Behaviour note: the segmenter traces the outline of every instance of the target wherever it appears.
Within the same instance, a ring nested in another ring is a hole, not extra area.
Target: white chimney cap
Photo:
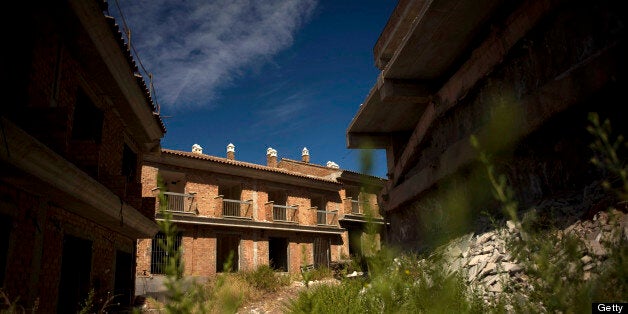
[[[192,147],[192,152],[195,153],[202,154],[202,150],[203,148],[198,144],[193,144]]]
[[[274,149],[270,147],[267,150],[267,155],[270,155],[272,157],[276,157],[277,155],[277,150]]]
[[[235,145],[231,143],[230,142],[227,146],[227,152],[235,152]]]
[[[309,156],[309,151],[305,146],[302,151],[302,156]]]
[[[326,164],[327,167],[332,168],[339,169],[339,165],[332,161],[328,161]]]

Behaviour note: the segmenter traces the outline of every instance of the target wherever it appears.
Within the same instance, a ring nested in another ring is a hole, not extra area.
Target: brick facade
[[[175,190],[183,195],[193,196],[193,205],[190,212],[177,212],[176,208],[170,208],[177,223],[178,230],[182,231],[182,246],[185,276],[207,277],[215,275],[220,265],[221,248],[219,244],[221,237],[237,237],[238,270],[252,270],[261,265],[269,265],[273,256],[282,260],[272,262],[283,265],[284,259],[288,273],[299,273],[302,265],[315,263],[315,242],[329,254],[329,261],[336,261],[349,257],[349,235],[343,220],[346,214],[351,214],[351,201],[345,198],[347,188],[359,191],[364,189],[358,179],[366,176],[355,174],[356,178],[342,182],[335,177],[342,177],[343,170],[284,159],[279,160],[276,167],[251,164],[230,159],[179,151],[163,150],[161,156],[148,158],[142,170],[142,180],[144,197],[156,196],[157,176],[162,178],[165,189]],[[137,274],[150,274],[152,253],[153,244],[151,240],[139,240],[137,248]],[[377,189],[382,187],[383,180],[370,176],[373,182],[360,199],[372,201],[376,220],[383,223],[376,201]],[[250,202],[239,206],[241,217],[223,217],[225,206],[231,206],[229,199]],[[289,205],[284,218],[289,222],[277,221],[272,209],[278,205]],[[326,210],[327,224],[319,225],[317,210]],[[358,221],[349,228],[362,228],[364,223]],[[295,210],[294,220],[290,214]],[[359,214],[356,219],[364,219]]]
[[[160,119],[152,116],[152,103],[144,102],[146,96],[126,58],[126,52],[120,48],[117,27],[107,24],[100,1],[69,1],[61,3],[39,3],[32,7],[18,9],[16,18],[29,26],[23,33],[11,34],[9,40],[17,43],[1,62],[2,93],[12,103],[0,109],[2,129],[0,160],[0,219],[6,226],[0,234],[0,287],[9,297],[27,310],[37,307],[40,313],[72,312],[84,301],[88,291],[93,289],[98,299],[111,294],[123,294],[116,301],[129,305],[134,295],[135,263],[135,240],[140,237],[152,237],[157,230],[154,219],[154,199],[143,202],[140,172],[142,156],[157,147],[165,130]],[[127,95],[119,91],[118,77],[130,82]],[[136,106],[134,114],[121,114],[130,111],[132,104]],[[143,101],[132,101],[125,97],[134,97]],[[98,38],[103,42],[93,42],[90,38]],[[141,210],[147,206],[151,207],[149,212]],[[102,49],[111,49],[107,55]]]

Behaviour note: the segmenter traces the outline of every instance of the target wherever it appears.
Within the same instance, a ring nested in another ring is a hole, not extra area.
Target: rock
[[[592,253],[597,256],[602,257],[607,256],[608,254],[607,250],[598,242],[596,241],[589,241],[589,245]]]
[[[489,260],[489,262],[494,263],[501,261],[503,258],[503,256],[495,249],[492,255]]]
[[[483,255],[477,255],[470,259],[469,263],[467,264],[470,266],[476,265],[483,261],[487,260],[490,256],[490,254],[485,254]]]
[[[509,273],[515,273],[523,270],[523,267],[518,264],[515,263],[503,262],[501,265],[504,270],[505,271]]]
[[[495,282],[495,284],[491,286],[489,286],[488,290],[492,292],[501,292],[503,291],[502,284],[499,282]]]
[[[512,220],[508,220],[506,223],[507,226],[509,231],[511,232],[515,232],[516,231],[516,227],[514,222]]]
[[[490,245],[483,247],[482,252],[484,254],[490,253],[494,250],[494,246]]]
[[[482,278],[487,275],[494,274],[496,273],[497,265],[498,264],[492,263],[488,263],[484,269],[480,272],[479,278]]]
[[[482,281],[486,286],[491,285],[499,279],[500,278],[496,275],[492,275],[485,277]]]
[[[592,258],[590,256],[586,255],[584,256],[579,260],[581,260],[583,264],[587,264],[591,262],[592,260]]]
[[[583,280],[588,281],[591,277],[591,272],[588,272],[588,271],[584,273],[583,276]]]
[[[586,265],[583,268],[584,271],[588,271],[592,269],[597,265],[593,263],[591,263]]]
[[[469,282],[473,282],[476,278],[477,277],[478,269],[477,264],[469,269],[469,276],[468,280]]]
[[[492,232],[488,232],[479,236],[476,241],[476,245],[481,245],[488,241],[491,237],[493,235]]]

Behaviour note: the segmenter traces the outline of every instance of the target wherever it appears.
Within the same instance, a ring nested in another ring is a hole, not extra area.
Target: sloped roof
[[[313,176],[291,171],[285,169],[272,167],[246,162],[208,155],[182,151],[167,149],[162,149],[162,153],[167,154],[184,157],[210,161],[230,165],[248,168],[263,171],[278,173],[308,179],[330,183],[341,184],[335,180]]]
[[[133,72],[136,81],[143,93],[147,103],[152,112],[157,112],[157,107],[151,96],[150,91],[143,77],[139,71],[136,61],[131,52],[131,50],[127,42],[125,41],[119,26],[116,22],[114,17],[104,14],[105,19],[110,28],[113,35]],[[163,133],[166,133],[166,128],[164,123],[159,114],[154,114],[155,120],[161,129]],[[103,1],[105,4],[100,3],[101,7],[106,10],[106,1]]]

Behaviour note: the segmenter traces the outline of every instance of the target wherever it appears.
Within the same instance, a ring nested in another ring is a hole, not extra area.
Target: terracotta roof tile
[[[290,171],[280,168],[276,168],[242,161],[232,160],[225,158],[208,155],[182,151],[167,149],[162,149],[162,153],[191,158],[203,160],[244,167],[259,170],[280,173],[297,177],[337,184],[341,184],[335,180],[328,179],[314,176],[306,175],[299,173]]]
[[[136,79],[138,85],[142,91],[144,95],[145,99],[149,106],[152,112],[156,112],[157,110],[156,106],[151,96],[150,91],[147,86],[142,76],[139,72],[139,70],[134,58],[131,53],[130,48],[124,38],[120,29],[119,25],[115,22],[115,18],[108,15],[104,15],[105,18],[114,36],[117,41],[120,48],[133,72]],[[155,114],[154,116],[155,120],[160,127],[163,133],[166,133],[166,128],[164,123],[160,116]]]
[[[316,164],[303,162],[304,161],[295,160],[287,158],[281,158],[281,161],[285,161],[299,164],[307,166],[312,166],[314,167],[327,169],[350,173],[362,176],[370,177],[374,179],[377,179],[385,181],[386,179],[379,177],[358,172],[348,170],[340,168],[341,169],[334,169],[327,167],[323,165]]]

